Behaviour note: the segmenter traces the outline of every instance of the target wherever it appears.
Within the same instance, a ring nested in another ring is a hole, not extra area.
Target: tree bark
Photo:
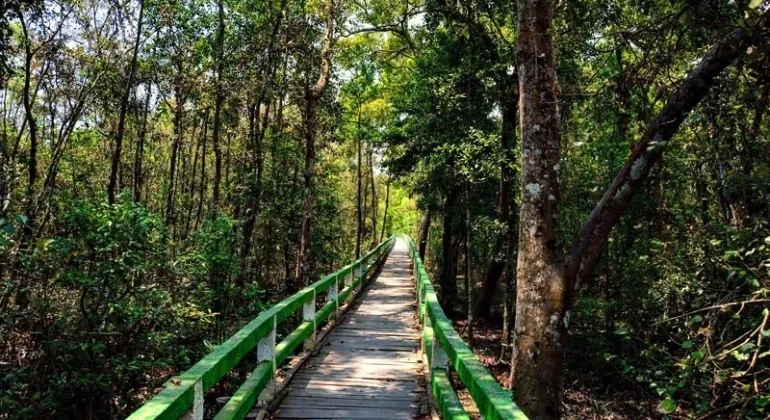
[[[315,145],[315,132],[317,124],[317,103],[326,89],[331,71],[331,59],[334,31],[334,0],[327,0],[325,4],[326,20],[326,26],[321,54],[321,68],[319,76],[315,84],[307,89],[305,93],[305,110],[304,117],[305,139],[305,162],[304,177],[305,199],[302,225],[300,233],[300,244],[295,275],[298,285],[302,287],[308,284],[310,272],[309,257],[311,242],[313,211],[315,196],[313,174],[316,156]]]
[[[547,0],[518,0],[518,23],[517,56],[520,97],[520,118],[522,153],[521,197],[517,275],[517,293],[515,330],[516,344],[513,355],[512,383],[517,395],[516,401],[530,418],[556,418],[560,415],[566,330],[565,315],[567,283],[558,266],[562,254],[558,227],[560,140],[558,129],[557,87],[553,38],[553,4]]]
[[[139,13],[137,25],[137,31],[134,43],[132,55],[128,70],[128,74],[126,78],[123,94],[121,98],[118,125],[115,140],[115,145],[112,158],[108,190],[108,202],[110,205],[114,204],[116,193],[118,189],[118,176],[121,158],[126,118],[130,93],[133,87],[135,71],[143,24],[144,8],[144,0],[139,0]]]

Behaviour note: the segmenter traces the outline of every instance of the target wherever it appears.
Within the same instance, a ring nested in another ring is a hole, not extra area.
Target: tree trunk
[[[139,0],[139,13],[137,25],[137,29],[131,61],[128,70],[123,95],[121,99],[118,125],[115,140],[115,145],[112,158],[108,190],[108,204],[113,205],[118,188],[118,174],[120,165],[125,127],[125,123],[130,95],[134,82],[135,71],[142,30],[144,10],[144,0]]]
[[[222,105],[224,101],[224,89],[222,85],[223,59],[225,23],[223,0],[217,0],[218,12],[218,27],[216,41],[216,87],[214,116],[212,130],[212,144],[215,156],[215,167],[212,202],[211,215],[212,219],[217,218],[218,209],[220,202],[220,192],[222,161],[222,156],[220,140],[221,120],[221,115]]]
[[[467,182],[464,190],[465,212],[464,258],[463,275],[465,280],[467,312],[467,342],[469,347],[473,348],[474,343],[473,326],[473,285],[471,277],[471,255],[470,251],[471,233],[471,217],[469,196]]]
[[[535,418],[556,418],[560,415],[565,342],[570,309],[574,306],[582,284],[592,273],[611,230],[648,178],[652,167],[660,158],[667,143],[690,112],[703,98],[713,84],[716,77],[767,29],[770,15],[762,15],[757,26],[751,30],[739,29],[724,37],[709,50],[672,94],[663,108],[649,125],[624,165],[589,216],[566,259],[560,241],[558,218],[560,201],[558,179],[560,144],[558,129],[557,92],[554,64],[553,25],[553,8],[549,0],[518,0],[518,21],[517,58],[519,66],[522,145],[522,190],[517,275],[516,342],[513,358],[512,383],[516,391],[516,401],[528,416]]]
[[[239,287],[245,287],[248,270],[248,257],[252,247],[252,239],[261,205],[263,166],[263,140],[270,110],[270,102],[266,101],[267,106],[264,114],[264,118],[254,134],[252,156],[251,171],[253,171],[254,180],[251,188],[247,189],[248,193],[247,206],[246,212],[248,213],[243,232],[243,239],[240,256],[240,265],[241,269],[238,281]],[[254,120],[258,122],[260,117],[260,103],[264,102],[264,96],[254,105],[253,116]]]
[[[515,138],[516,121],[518,110],[517,104],[516,79],[516,74],[509,81],[505,75],[506,80],[511,83],[501,90],[502,118],[501,139],[500,146],[504,156],[500,166],[499,205],[499,223],[506,225],[510,224],[510,210],[512,206],[512,198],[511,193],[514,176],[513,166],[515,157],[512,150]],[[509,242],[507,232],[505,237],[498,239],[495,245],[494,258],[487,271],[475,309],[476,314],[483,318],[488,318],[491,313],[491,306],[498,287],[498,283],[510,256]],[[503,259],[498,258],[502,247],[504,255]]]
[[[175,96],[176,102],[174,118],[174,138],[172,142],[171,149],[169,172],[168,186],[166,204],[166,223],[168,228],[174,228],[175,224],[175,203],[176,181],[176,171],[178,151],[181,146],[183,139],[183,130],[182,126],[183,116],[184,99],[181,93],[181,89],[177,86]]]
[[[198,206],[196,216],[195,230],[200,228],[202,220],[203,208],[203,204],[207,188],[206,181],[206,166],[208,123],[209,109],[207,108],[204,114],[204,120],[203,131],[201,139],[202,145],[200,178],[198,191],[199,195]]]
[[[386,193],[385,202],[384,213],[379,243],[384,241],[384,237],[388,215],[389,203],[389,195],[391,178],[389,176],[386,183]]]
[[[558,129],[557,88],[553,38],[553,4],[547,0],[518,0],[518,24],[517,55],[520,96],[520,120],[522,147],[521,197],[517,275],[517,294],[515,327],[516,341],[513,358],[513,386],[516,391],[517,402],[530,418],[556,418],[560,415],[566,330],[565,319],[567,284],[557,265],[562,256],[558,227],[560,140]]]
[[[371,183],[372,217],[372,238],[371,236],[372,244],[371,248],[376,244],[377,238],[378,203],[377,199],[376,188],[376,183],[374,170],[373,147],[370,142],[369,147],[369,151],[367,160],[368,162],[370,179]]]
[[[201,135],[198,141],[194,144],[194,154],[189,184],[189,198],[190,196],[185,226],[185,237],[189,236],[193,218],[193,210],[195,206],[196,178],[197,168],[201,150],[201,140],[204,135]],[[190,140],[194,141],[194,137]],[[201,129],[201,134],[204,132]]]
[[[454,312],[454,307],[457,297],[456,274],[457,276],[457,253],[454,229],[454,214],[457,197],[457,192],[453,186],[447,193],[443,211],[442,242],[442,263],[439,283],[440,285],[440,303],[448,317],[453,318]]]
[[[357,140],[356,144],[357,158],[357,176],[356,180],[357,184],[356,196],[357,204],[357,219],[356,242],[356,260],[361,256],[361,244],[363,232],[364,217],[363,213],[362,204],[362,151],[361,128],[361,105],[359,100],[357,116]]]
[[[306,90],[305,97],[306,106],[304,115],[305,141],[305,162],[304,177],[305,199],[302,225],[300,233],[300,244],[295,275],[298,284],[301,288],[308,284],[310,275],[309,258],[311,239],[313,210],[315,196],[313,174],[316,156],[315,145],[315,132],[317,124],[317,103],[326,89],[330,75],[331,65],[331,59],[334,31],[334,0],[327,0],[325,5],[326,13],[326,26],[321,55],[322,57],[320,74],[318,79],[314,85]]]
[[[28,220],[24,228],[25,236],[31,236],[34,222],[31,218],[34,213],[34,195],[35,185],[38,176],[37,167],[37,148],[38,144],[37,133],[37,122],[32,110],[31,85],[33,52],[31,46],[31,41],[25,21],[22,14],[19,14],[21,24],[24,35],[25,61],[24,72],[24,85],[22,95],[23,105],[27,122],[29,126],[29,135],[28,180],[26,195],[27,204],[26,202]]]
[[[137,203],[141,201],[141,192],[143,181],[143,158],[145,141],[146,137],[149,111],[151,94],[152,92],[152,84],[148,82],[147,87],[148,85],[144,106],[141,127],[137,137],[137,143],[135,153],[134,165],[133,184],[132,195],[133,201]]]
[[[431,216],[431,210],[426,210],[423,217],[420,228],[420,235],[418,248],[418,252],[421,260],[424,261],[428,238],[429,236]]]
[[[753,222],[758,210],[756,203],[754,191],[751,185],[753,176],[754,168],[752,145],[759,137],[764,114],[770,102],[770,82],[766,82],[761,91],[758,101],[756,105],[751,127],[741,135],[743,160],[742,164],[743,182],[743,197],[744,201],[743,218],[743,225],[748,226]]]

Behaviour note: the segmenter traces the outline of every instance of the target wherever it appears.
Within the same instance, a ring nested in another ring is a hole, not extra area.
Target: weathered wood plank
[[[413,409],[382,409],[360,408],[323,407],[325,408],[279,408],[276,413],[277,418],[294,419],[409,419],[413,418],[417,415],[417,411]]]

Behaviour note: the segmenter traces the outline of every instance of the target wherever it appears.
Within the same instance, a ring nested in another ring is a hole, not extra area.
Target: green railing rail
[[[129,416],[128,420],[165,419],[177,419],[184,415],[194,420],[203,419],[204,412],[203,393],[213,386],[245,357],[256,349],[257,366],[219,412],[215,415],[216,420],[243,419],[257,402],[268,402],[273,396],[276,370],[302,343],[305,350],[310,350],[316,345],[316,329],[339,310],[340,305],[354,298],[360,290],[363,282],[383,261],[395,242],[395,237],[391,237],[354,262],[312,284],[263,312],[201,360],[181,375],[173,377],[164,384],[161,392]],[[276,343],[276,327],[301,308],[304,321],[280,343]],[[316,296],[323,292],[327,292],[326,303],[316,311]]]
[[[422,345],[424,357],[430,372],[430,389],[444,419],[469,419],[452,386],[449,377],[450,362],[462,382],[466,387],[484,419],[527,419],[525,415],[517,405],[513,403],[511,393],[503,389],[496,380],[483,366],[472,350],[468,347],[454,328],[452,322],[448,319],[439,303],[434,287],[417,252],[414,242],[408,236],[401,236],[408,243],[413,269],[416,292],[419,302],[419,316],[423,331],[422,338]]]

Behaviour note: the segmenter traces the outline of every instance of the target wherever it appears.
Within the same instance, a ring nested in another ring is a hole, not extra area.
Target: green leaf
[[[47,250],[50,245],[50,244],[54,242],[54,240],[49,238],[42,238],[38,240],[36,245],[37,245],[38,250],[43,251],[47,251]]]
[[[749,9],[755,9],[759,7],[761,5],[762,1],[763,0],[751,0],[748,6]]]
[[[682,346],[683,349],[689,349],[693,347],[693,345],[692,341],[688,340],[686,341],[684,341],[681,346]]]
[[[731,354],[736,360],[740,361],[744,361],[748,359],[748,354],[742,353],[738,351],[735,351],[731,352]]]
[[[657,412],[664,414],[670,414],[676,411],[677,407],[676,403],[673,399],[669,398],[664,399],[666,400],[661,401],[657,408]]]

